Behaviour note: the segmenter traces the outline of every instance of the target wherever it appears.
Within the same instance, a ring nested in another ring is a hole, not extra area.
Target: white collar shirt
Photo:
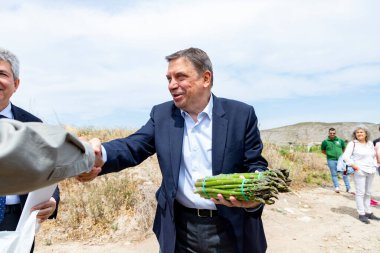
[[[10,119],[14,119],[13,114],[11,108],[11,103],[9,103],[7,107],[5,107],[1,112],[0,110],[0,115],[2,115]]]
[[[208,105],[198,114],[196,123],[187,112],[181,110],[181,114],[185,121],[182,151],[182,157],[180,167],[178,189],[176,197],[176,200],[183,205],[190,208],[205,209],[210,209],[215,210],[216,206],[211,200],[205,199],[194,193],[195,189],[195,180],[208,176],[212,176],[212,119],[213,99],[211,95]]]

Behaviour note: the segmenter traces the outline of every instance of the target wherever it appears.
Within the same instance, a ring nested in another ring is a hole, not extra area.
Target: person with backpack
[[[373,182],[377,167],[377,163],[374,145],[370,140],[370,134],[368,130],[365,126],[357,126],[352,134],[352,141],[349,142],[343,156],[344,161],[355,170],[354,176],[355,188],[356,192],[355,197],[357,210],[359,215],[359,220],[365,224],[369,224],[371,220],[380,220],[380,218],[373,214],[370,203],[373,186]]]

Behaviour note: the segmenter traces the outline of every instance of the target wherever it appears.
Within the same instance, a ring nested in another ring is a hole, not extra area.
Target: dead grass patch
[[[50,245],[56,242],[79,240],[94,241],[94,243],[115,241],[121,238],[132,241],[144,239],[151,231],[156,205],[155,193],[161,182],[161,175],[156,157],[154,155],[138,166],[123,171],[102,176],[89,183],[82,184],[73,179],[65,180],[59,184],[61,191],[61,201],[57,220],[45,222],[37,236],[37,240],[46,245]],[[293,189],[299,189],[306,186],[323,185],[331,180],[326,176],[327,171],[325,157],[319,153],[307,153],[270,144],[264,144],[263,156],[267,159],[271,168],[289,168],[291,177]],[[104,141],[129,136],[134,130],[114,129],[69,129],[79,135],[89,139],[97,137]]]

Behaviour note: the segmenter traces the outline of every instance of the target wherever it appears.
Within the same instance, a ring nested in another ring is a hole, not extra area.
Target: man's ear
[[[14,92],[18,89],[20,83],[20,79],[16,79],[14,83],[15,87],[15,91]]]
[[[211,77],[212,75],[210,71],[205,71],[203,75],[204,82],[204,86],[207,87],[207,86],[211,86]]]

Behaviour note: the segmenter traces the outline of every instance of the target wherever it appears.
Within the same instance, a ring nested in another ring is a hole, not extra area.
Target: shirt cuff
[[[246,212],[255,212],[259,210],[261,208],[263,207],[261,206],[265,205],[261,203],[258,207],[254,208],[244,208]]]
[[[101,145],[102,157],[103,162],[106,163],[107,159],[107,154],[105,148],[104,149],[103,145]]]

